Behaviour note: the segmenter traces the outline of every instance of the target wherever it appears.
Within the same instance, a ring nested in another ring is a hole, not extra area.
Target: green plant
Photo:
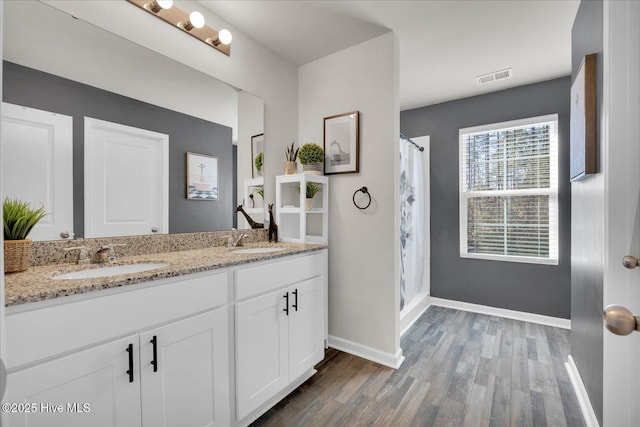
[[[295,148],[295,143],[293,140],[290,148],[287,144],[285,155],[286,161],[294,162],[297,160],[299,148]]]
[[[324,159],[324,152],[323,148],[316,144],[312,143],[306,143],[299,148],[298,156],[302,164],[322,163]]]
[[[253,192],[259,195],[264,199],[264,188],[262,187],[256,187]]]
[[[313,198],[317,193],[322,191],[322,187],[318,184],[313,182],[307,182],[306,185],[306,198],[309,199]],[[297,189],[299,193],[300,191],[300,187],[298,184]]]
[[[21,240],[25,239],[32,229],[46,214],[43,206],[37,209],[32,208],[28,202],[24,202],[17,199],[6,198],[3,204],[4,226],[4,240]]]
[[[255,166],[257,171],[261,171],[263,164],[263,152],[261,152],[255,157],[254,162]]]

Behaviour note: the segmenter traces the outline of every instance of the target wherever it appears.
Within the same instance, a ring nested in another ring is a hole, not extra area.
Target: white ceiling
[[[570,33],[580,0],[395,0],[360,1],[204,0],[199,1],[203,5],[289,62],[299,66],[393,30],[398,35],[400,46],[400,107],[404,110],[568,75],[571,71]],[[506,68],[513,68],[513,78],[478,86],[474,77]]]

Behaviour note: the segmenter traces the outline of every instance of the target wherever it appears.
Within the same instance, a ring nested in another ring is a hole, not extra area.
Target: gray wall
[[[604,175],[600,173],[572,184],[572,303],[571,308],[572,328],[570,336],[571,352],[586,388],[593,408],[602,426],[603,400],[603,334],[602,321],[603,293],[604,231]],[[599,0],[581,1],[572,32],[572,76],[576,75],[584,55],[597,53],[597,146],[600,147],[600,138],[603,85],[603,2]],[[597,161],[600,172],[604,164],[598,152]]]
[[[570,207],[569,160],[569,109],[570,77],[565,77],[544,82],[401,112],[401,130],[407,137],[430,135],[431,155],[431,295],[436,297],[569,319],[571,302],[570,261]],[[458,130],[462,128],[549,114],[558,113],[559,120],[559,266],[554,266],[460,258],[459,251],[459,153]]]
[[[169,134],[169,231],[173,233],[231,229],[234,213],[232,193],[235,173],[232,150],[232,132],[231,128],[163,108],[9,62],[3,60],[3,101],[71,116],[73,117],[74,182],[74,231],[77,237],[84,236],[84,148],[84,116]],[[187,151],[218,157],[219,177],[219,201],[191,201],[186,199],[186,164],[185,155]]]

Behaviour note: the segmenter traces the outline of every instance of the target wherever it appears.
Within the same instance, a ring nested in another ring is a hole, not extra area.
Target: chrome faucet
[[[232,235],[228,237],[227,243],[227,247],[230,248],[234,247],[243,246],[243,239],[250,237],[248,235],[244,233],[240,233],[237,229],[233,228],[232,231]]]
[[[114,248],[116,246],[126,246],[126,244],[116,244],[111,243],[104,245],[96,251],[95,256],[95,261],[98,263],[104,263],[106,262],[113,263],[117,261],[117,259]]]

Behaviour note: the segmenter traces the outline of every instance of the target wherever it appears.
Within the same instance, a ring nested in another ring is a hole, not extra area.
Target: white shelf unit
[[[263,197],[262,197],[254,191],[259,188],[264,188],[264,177],[258,177],[260,178],[245,179],[244,182],[243,208],[251,218],[257,222],[264,222],[264,217],[265,209]],[[242,214],[238,211],[238,229],[244,229],[251,228]],[[253,194],[253,204],[252,204],[250,195]]]
[[[310,243],[328,243],[329,182],[328,177],[301,173],[302,174],[284,175],[276,176],[276,203],[275,207],[276,223],[278,224],[279,240],[287,242]],[[313,208],[307,212],[305,205],[305,190],[307,182],[314,182],[323,188],[314,198]]]

